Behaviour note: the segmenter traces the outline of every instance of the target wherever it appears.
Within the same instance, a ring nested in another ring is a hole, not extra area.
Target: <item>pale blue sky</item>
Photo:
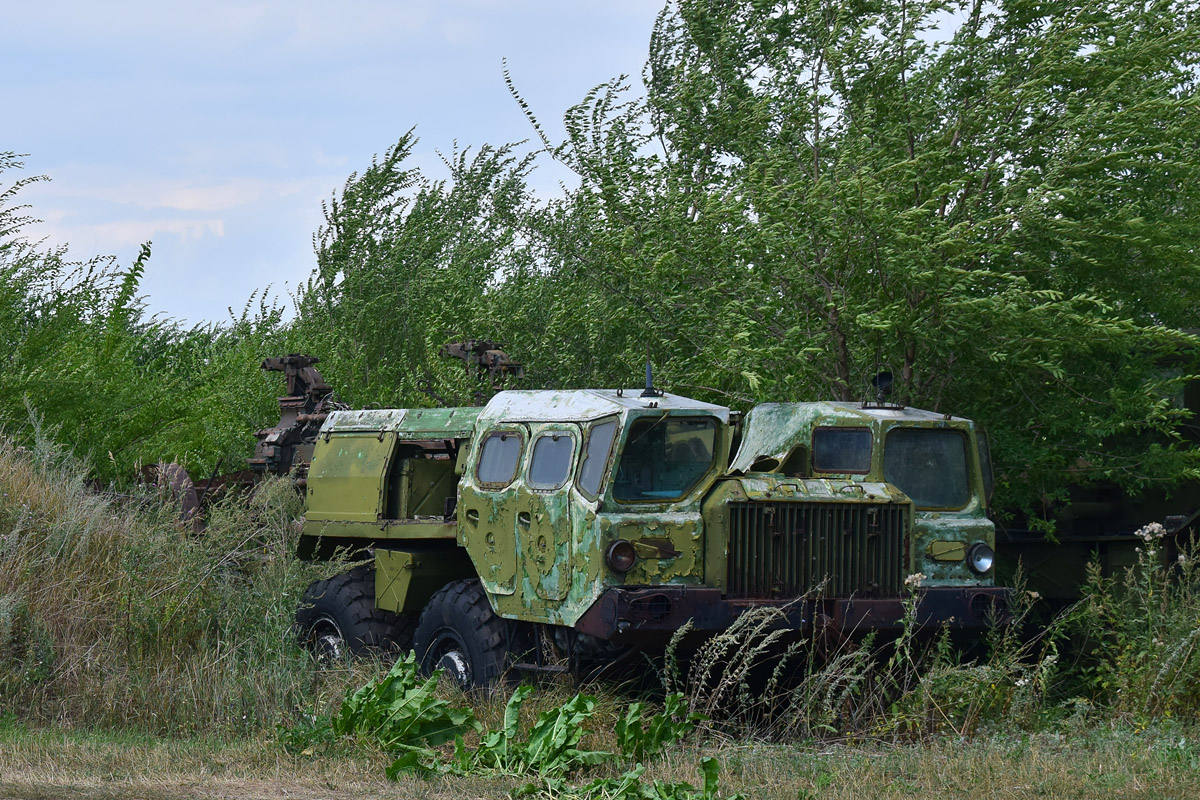
[[[29,232],[51,244],[70,244],[73,258],[112,254],[128,266],[142,241],[153,240],[154,253],[142,284],[149,310],[188,323],[224,320],[229,305],[239,312],[253,291],[271,285],[277,296],[307,279],[314,264],[310,237],[321,222],[320,203],[413,126],[419,138],[415,163],[438,176],[440,149],[528,139],[533,132],[504,86],[501,59],[553,139],[561,130],[561,114],[597,84],[624,73],[638,83],[659,0],[612,0],[582,3],[545,0],[405,0],[343,3],[127,0],[105,3],[44,1],[6,4],[0,31],[0,66],[6,79],[1,149],[27,153],[25,174],[46,174],[53,181],[28,187],[21,196],[43,222]],[[542,166],[534,181],[550,189],[562,174]]]

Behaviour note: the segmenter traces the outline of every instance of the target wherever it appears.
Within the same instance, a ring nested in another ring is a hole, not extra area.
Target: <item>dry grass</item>
[[[711,742],[672,750],[666,758],[650,765],[646,778],[697,782],[696,763],[701,756],[714,755],[722,762],[722,791],[738,791],[753,799],[887,800],[918,796],[942,798],[1192,798],[1200,796],[1200,739],[1195,732],[1171,726],[1146,730],[1089,728],[1068,733],[983,737],[969,741],[940,738],[924,744],[885,746],[879,744],[811,746]],[[38,730],[10,732],[0,737],[0,797],[29,798],[75,797],[165,800],[180,798],[421,798],[461,800],[504,797],[521,780],[485,777],[417,779],[392,784],[382,777],[385,755],[351,747],[310,758],[288,756],[271,738],[171,740]]]
[[[292,709],[340,697],[345,676],[321,673],[292,639],[291,624],[298,597],[316,570],[295,560],[290,522],[301,502],[285,481],[266,486],[249,500],[232,500],[211,512],[207,533],[197,537],[176,521],[173,510],[150,490],[118,501],[89,490],[71,459],[54,452],[24,451],[0,435],[0,702],[26,719],[75,725],[134,727],[163,733],[248,732],[270,727]]]

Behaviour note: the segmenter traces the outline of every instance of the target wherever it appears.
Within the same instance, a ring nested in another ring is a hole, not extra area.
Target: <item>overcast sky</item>
[[[552,138],[561,131],[561,114],[594,86],[623,73],[638,82],[660,0],[611,0],[579,3],[566,0],[418,0],[318,2],[170,2],[59,2],[7,3],[0,28],[0,65],[6,78],[1,149],[27,154],[25,175],[45,174],[53,181],[28,187],[20,197],[43,222],[30,231],[52,244],[69,244],[74,258],[113,254],[127,267],[143,241],[153,240],[153,255],[141,286],[150,310],[187,323],[225,320],[228,306],[238,313],[254,291],[269,286],[286,301],[287,291],[307,279],[315,263],[310,239],[321,221],[320,203],[414,126],[419,140],[415,163],[440,176],[438,150],[527,139],[533,132],[503,83],[502,60]],[[559,175],[543,167],[534,182],[552,188]],[[0,177],[5,186],[18,175]]]

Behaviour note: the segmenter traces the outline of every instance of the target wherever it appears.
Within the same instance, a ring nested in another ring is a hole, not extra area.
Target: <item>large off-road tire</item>
[[[296,615],[296,628],[302,644],[313,652],[318,659],[326,661],[338,660],[346,656],[406,649],[411,646],[414,621],[412,615],[395,613],[375,607],[374,568],[369,564],[309,585]]]
[[[509,652],[509,636],[506,622],[494,613],[478,579],[458,581],[447,585],[434,594],[421,614],[414,636],[414,648],[423,671],[428,674],[439,668],[462,688],[484,688],[497,684],[506,669]]]

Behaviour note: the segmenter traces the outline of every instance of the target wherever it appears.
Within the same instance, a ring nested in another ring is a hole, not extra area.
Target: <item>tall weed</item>
[[[88,489],[81,465],[42,436],[27,450],[0,435],[0,701],[5,709],[29,719],[101,726],[138,727],[161,732],[256,730],[273,723],[283,711],[333,696],[328,678],[315,671],[308,656],[294,644],[290,631],[295,605],[312,569],[294,560],[291,521],[300,509],[299,499],[286,481],[267,484],[249,498],[232,498],[210,511],[207,532],[199,537],[177,521],[175,511],[150,488],[119,500]]]
[[[1071,614],[1072,631],[1080,644],[1080,690],[1118,714],[1139,721],[1171,716],[1193,718],[1200,714],[1200,602],[1200,553],[1192,541],[1176,548],[1161,525],[1153,523],[1140,529],[1136,564],[1118,576],[1106,576],[1092,566],[1082,600]]]
[[[664,661],[663,682],[666,690],[685,693],[690,708],[707,716],[732,733],[785,740],[870,737],[907,738],[937,733],[972,734],[982,725],[1028,718],[1039,713],[1057,661],[1053,634],[1023,640],[1016,632],[1030,605],[1026,593],[1017,591],[1016,623],[996,627],[983,657],[968,659],[945,632],[931,636],[920,630],[917,620],[915,591],[921,576],[914,576],[898,636],[885,639],[869,633],[858,637],[844,636],[818,624],[803,635],[787,630],[787,608],[759,607],[746,612],[729,628],[706,639],[686,661],[679,651],[690,630],[684,629],[675,634]]]

